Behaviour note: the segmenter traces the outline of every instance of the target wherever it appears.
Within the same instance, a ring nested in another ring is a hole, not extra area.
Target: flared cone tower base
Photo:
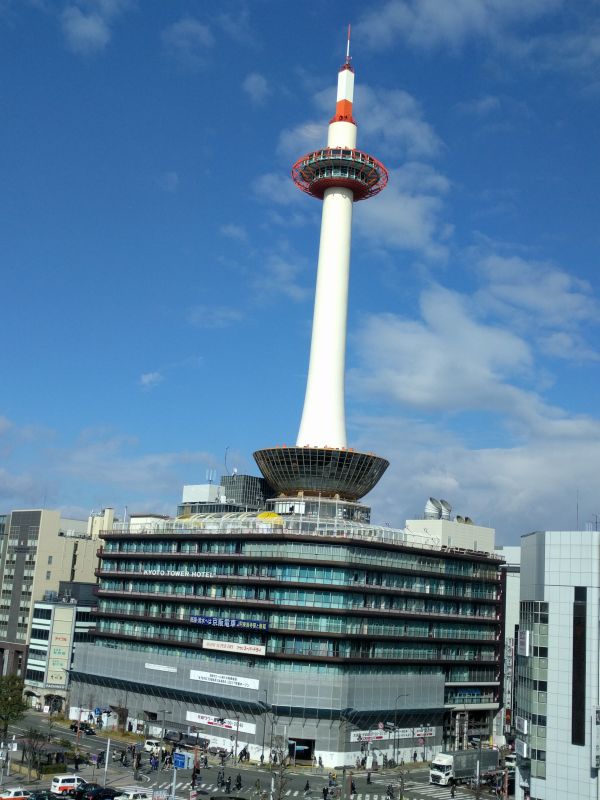
[[[344,449],[309,447],[284,447],[266,448],[255,452],[254,458],[264,478],[277,493],[287,496],[303,493],[307,495],[320,495],[324,497],[338,497],[345,500],[356,501],[368,494],[375,486],[389,465],[387,460],[376,455]]]

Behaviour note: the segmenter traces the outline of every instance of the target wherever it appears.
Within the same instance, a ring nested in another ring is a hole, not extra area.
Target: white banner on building
[[[399,728],[395,730],[382,729],[363,731],[351,731],[350,738],[350,742],[364,742],[391,739],[411,739],[426,738],[435,736],[435,727],[417,727],[415,728]]]
[[[201,646],[206,649],[221,651],[233,652],[251,655],[257,655],[264,656],[266,652],[266,649],[264,645],[249,644],[210,639],[204,639]]]
[[[523,656],[528,657],[530,654],[530,632],[527,630],[519,630],[518,637],[517,648],[517,652],[519,656]]]
[[[177,668],[169,666],[160,665],[146,662],[145,664],[145,668],[151,670],[162,671],[166,672],[177,673]]]
[[[207,715],[192,711],[186,711],[186,720],[189,722],[227,729],[233,731],[237,731],[241,733],[256,734],[256,725],[252,723],[248,723],[240,720],[223,718]]]
[[[231,686],[238,688],[247,689],[258,690],[260,684],[259,680],[235,676],[197,670],[190,670],[190,679],[217,684]]]
[[[527,735],[528,731],[528,719],[524,718],[517,715],[515,718],[515,726],[518,731],[526,735]]]

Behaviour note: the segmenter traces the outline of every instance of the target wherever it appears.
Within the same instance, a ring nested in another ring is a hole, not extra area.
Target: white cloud
[[[202,328],[224,328],[237,323],[243,319],[243,315],[240,310],[232,307],[218,306],[197,305],[187,311],[186,317],[189,324],[195,327]]]
[[[486,116],[495,111],[499,110],[501,106],[501,102],[499,97],[492,95],[486,95],[469,101],[464,101],[457,104],[457,110],[465,114],[470,114],[481,117]]]
[[[454,0],[448,3],[437,0],[389,0],[382,5],[370,9],[354,28],[354,36],[359,41],[364,41],[373,48],[382,48],[397,45],[398,38],[420,48],[432,48],[441,46],[460,47],[470,38],[499,39],[504,33],[552,12],[562,6],[562,0]]]
[[[538,345],[542,353],[549,356],[575,362],[591,361],[596,361],[600,359],[600,354],[587,345],[579,334],[570,333],[565,331],[557,331],[544,335],[538,336]]]
[[[88,55],[103,50],[110,40],[110,29],[106,20],[97,12],[84,13],[79,7],[71,6],[64,9],[62,16],[62,26],[69,48],[76,53]]]
[[[153,388],[163,381],[164,377],[160,372],[155,371],[153,372],[144,373],[140,376],[139,381],[140,385],[145,389],[151,389]]]
[[[408,320],[392,314],[373,315],[366,318],[357,336],[359,366],[349,373],[355,391],[367,396],[382,397],[387,401],[422,410],[461,412],[468,409],[501,412],[513,412],[518,404],[525,409],[536,402],[535,397],[507,382],[507,378],[531,376],[533,356],[526,343],[508,330],[481,323],[470,314],[465,299],[458,294],[436,285],[421,294],[421,321]]]
[[[282,255],[273,253],[266,256],[262,269],[253,276],[252,283],[255,291],[262,299],[274,295],[283,295],[296,302],[301,302],[310,296],[311,290],[307,287],[300,284],[298,279],[302,272],[300,264]]]
[[[57,471],[60,477],[76,478],[103,491],[122,494],[123,486],[132,495],[142,492],[146,496],[167,491],[176,494],[180,489],[179,470],[183,467],[188,471],[190,466],[202,464],[214,465],[214,459],[207,453],[194,451],[136,454],[138,443],[130,437],[92,431],[83,435],[72,447],[56,452]],[[156,505],[154,499],[151,508]]]
[[[304,202],[303,196],[295,186],[288,173],[283,171],[278,173],[266,173],[262,175],[255,180],[252,188],[257,197],[264,201],[282,206],[287,206],[298,205],[300,201]]]
[[[241,242],[246,242],[248,238],[247,232],[243,226],[233,223],[229,223],[221,226],[219,230],[221,234],[228,238]]]
[[[64,8],[61,17],[62,30],[67,42],[69,49],[78,54],[91,55],[104,49],[110,40],[112,34],[111,25],[116,18],[131,7],[131,0],[79,0]]]
[[[309,121],[300,124],[292,128],[284,129],[280,134],[277,149],[279,154],[287,158],[296,159],[307,153],[324,146],[327,139],[327,125],[322,121]]]
[[[162,33],[163,44],[169,53],[173,55],[184,66],[194,69],[203,66],[206,61],[206,53],[214,45],[214,37],[209,27],[192,17],[186,16],[164,29]]]
[[[249,73],[242,83],[242,88],[254,105],[259,106],[264,105],[271,91],[268,82],[264,76],[256,72]]]
[[[519,256],[506,256],[492,254],[481,256],[476,267],[485,282],[485,287],[477,294],[477,302],[497,314],[520,326],[533,324],[537,326],[571,328],[587,321],[596,320],[599,316],[598,304],[593,296],[591,287],[588,283],[573,276],[551,263],[527,260]]]
[[[157,182],[160,188],[169,193],[175,193],[179,186],[180,181],[178,173],[174,171],[165,171],[158,177]]]
[[[600,428],[597,421],[574,420],[571,435],[558,439],[533,436],[523,443],[511,446],[491,424],[489,430],[490,446],[473,447],[456,435],[450,436],[443,425],[401,418],[395,417],[361,418],[362,440],[355,445],[365,447],[391,460],[389,469],[370,497],[377,520],[402,525],[405,519],[421,516],[426,499],[430,496],[445,497],[453,506],[455,513],[471,516],[476,523],[497,527],[499,543],[517,543],[519,536],[533,530],[583,528],[597,510],[595,477],[600,470]],[[579,520],[577,516],[577,498],[579,498]]]
[[[394,249],[411,250],[430,260],[444,260],[447,255],[447,242],[452,230],[441,218],[443,207],[443,197],[449,189],[449,181],[426,164],[408,163],[399,169],[390,171],[389,185],[381,194],[365,203],[356,204],[355,219],[357,232],[381,246]]]

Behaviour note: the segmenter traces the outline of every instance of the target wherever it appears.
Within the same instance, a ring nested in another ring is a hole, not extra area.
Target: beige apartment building
[[[63,518],[59,511],[42,509],[14,510],[7,515],[0,559],[0,675],[14,674],[24,676],[26,650],[29,639],[34,603],[58,594],[60,581],[96,583],[94,572],[97,566],[98,534],[100,530],[113,528],[114,511],[106,508],[101,514],[92,514],[87,521]]]

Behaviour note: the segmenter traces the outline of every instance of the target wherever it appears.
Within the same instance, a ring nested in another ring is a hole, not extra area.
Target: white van
[[[113,798],[113,800],[153,800],[153,794],[152,790],[148,790],[143,787],[128,787],[123,789],[121,793]]]
[[[86,783],[86,781],[79,776],[71,774],[72,775],[57,775],[53,777],[50,788],[50,792],[57,795],[62,795],[73,791]]]
[[[147,739],[144,744],[144,750],[150,753],[157,749],[161,747],[161,741],[157,739]]]

